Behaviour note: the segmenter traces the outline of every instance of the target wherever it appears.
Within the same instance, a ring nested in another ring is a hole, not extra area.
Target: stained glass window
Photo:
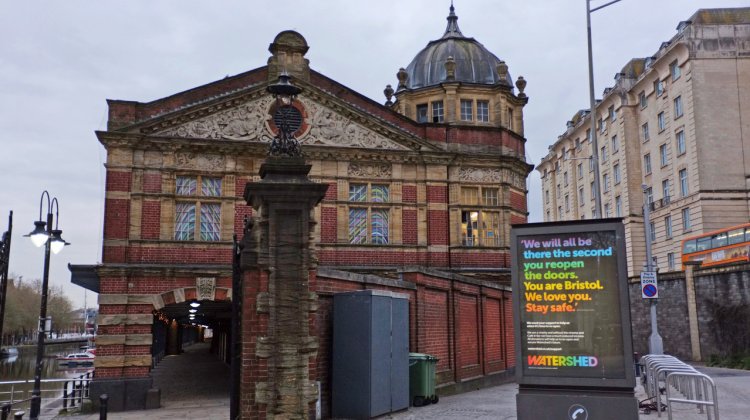
[[[350,184],[349,191],[349,201],[363,202],[367,201],[367,184]]]
[[[217,203],[201,203],[201,224],[200,228],[201,240],[206,241],[216,241],[220,240],[220,235],[221,205]]]
[[[379,202],[381,203],[389,201],[389,187],[386,185],[372,185],[372,193],[371,202]]]
[[[176,195],[195,195],[197,188],[197,181],[195,177],[178,176],[176,180]]]
[[[202,177],[202,196],[208,196],[217,197],[221,196],[221,178],[216,178]]]
[[[195,215],[196,205],[193,203],[176,203],[175,212],[175,240],[194,240],[195,224]]]
[[[387,209],[373,209],[371,214],[372,224],[372,244],[389,244],[389,214]]]
[[[353,244],[363,244],[367,242],[367,209],[359,208],[351,208],[349,211],[349,242]]]

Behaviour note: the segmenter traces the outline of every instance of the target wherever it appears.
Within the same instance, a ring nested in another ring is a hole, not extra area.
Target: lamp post
[[[298,141],[294,138],[293,131],[289,126],[291,117],[300,112],[292,105],[293,100],[303,90],[290,82],[291,78],[288,73],[282,72],[279,76],[278,81],[274,84],[268,86],[266,90],[275,97],[277,102],[277,109],[273,120],[277,123],[278,133],[274,138],[269,149],[269,156],[274,157],[283,157],[298,158],[302,156],[301,149]]]
[[[646,239],[646,272],[655,272],[653,264],[652,250],[650,216],[650,203],[647,185],[643,184],[641,185],[644,195],[644,223]],[[659,355],[663,354],[663,341],[658,331],[657,320],[657,299],[650,299],[650,313],[651,333],[649,339],[649,353]]]
[[[36,228],[25,237],[30,237],[32,242],[38,247],[45,245],[44,261],[38,334],[35,371],[30,412],[30,419],[35,420],[39,418],[41,403],[41,378],[43,365],[44,345],[46,330],[50,251],[57,255],[68,243],[61,238],[62,230],[58,229],[59,215],[59,206],[57,198],[50,199],[49,193],[45,189],[40,198],[39,220],[33,223]],[[46,222],[41,220],[45,196],[47,207],[47,217]],[[53,217],[53,208],[55,212]],[[53,230],[53,221],[55,225]]]
[[[622,0],[614,0],[592,9],[591,6],[591,0],[586,0],[587,22],[588,60],[589,84],[590,108],[590,122],[592,155],[592,163],[594,174],[594,185],[595,213],[594,218],[602,218],[602,204],[600,184],[599,151],[598,146],[596,120],[596,104],[594,82],[592,45],[591,26],[591,13],[618,2]]]

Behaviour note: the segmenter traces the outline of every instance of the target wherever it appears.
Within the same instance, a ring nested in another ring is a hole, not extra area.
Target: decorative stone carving
[[[214,300],[215,294],[216,278],[212,277],[197,277],[196,280],[196,300]]]
[[[179,152],[175,154],[175,161],[177,166],[186,167],[193,169],[197,169],[212,170],[223,169],[226,163],[226,156],[222,155],[206,155],[187,152]]]
[[[352,177],[372,178],[389,179],[392,174],[392,168],[390,164],[367,165],[353,162],[349,164],[348,171],[348,175]]]
[[[191,138],[218,139],[243,140],[252,140],[266,142],[271,142],[271,134],[266,125],[266,121],[270,119],[269,108],[274,99],[270,96],[264,96],[257,100],[240,105],[238,107],[216,113],[206,117],[191,121],[179,126],[171,128],[156,134],[161,135]]]
[[[352,147],[399,150],[408,150],[408,148],[372,131],[324,106],[305,98],[298,98],[304,105],[309,116],[308,124],[311,129],[298,140],[304,145],[317,144],[344,147]]]
[[[474,183],[507,183],[518,189],[525,189],[525,181],[519,174],[507,169],[487,168],[459,168],[459,179],[462,181]]]
[[[525,98],[526,94],[524,92],[527,82],[523,77],[524,76],[519,76],[516,82],[516,86],[519,90],[518,98]]]

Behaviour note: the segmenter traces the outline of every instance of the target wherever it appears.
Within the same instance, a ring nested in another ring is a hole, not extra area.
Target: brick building
[[[514,365],[509,280],[510,224],[526,222],[526,177],[533,167],[525,162],[523,115],[525,81],[520,76],[514,86],[506,64],[475,40],[462,35],[452,6],[444,35],[426,46],[406,68],[399,70],[397,90],[387,87],[384,106],[311,69],[304,56],[308,48],[305,38],[293,31],[280,32],[269,47],[268,65],[150,102],[109,100],[108,128],[96,135],[107,151],[107,171],[103,263],[95,266],[71,266],[73,282],[100,293],[95,388],[110,393],[110,406],[121,409],[143,407],[151,384],[149,372],[162,355],[179,352],[180,345],[200,338],[203,330],[188,319],[189,302],[201,302],[196,322],[212,327],[214,352],[229,360],[233,235],[243,235],[244,219],[254,214],[243,198],[246,184],[260,180],[258,172],[282,113],[292,120],[314,181],[328,185],[327,193],[314,212],[318,266],[315,281],[319,302],[315,323],[320,344],[315,358],[325,414],[330,406],[331,300],[334,292],[374,288],[409,294],[410,350],[438,355],[438,383],[459,389],[470,381],[497,381]],[[284,70],[303,91],[290,106],[278,107],[266,89]]]
[[[603,217],[624,217],[629,276],[638,275],[645,261],[644,201],[649,203],[653,250],[657,266],[662,272],[681,270],[681,240],[690,236],[747,222],[750,218],[750,203],[748,199],[750,95],[750,8],[702,9],[678,25],[675,37],[662,43],[651,57],[631,59],[615,77],[615,86],[606,89],[593,117],[588,110],[577,111],[537,168],[542,177],[544,221],[553,221],[592,218],[594,211],[592,152],[599,154]],[[590,137],[592,119],[599,134],[598,151],[591,150]]]

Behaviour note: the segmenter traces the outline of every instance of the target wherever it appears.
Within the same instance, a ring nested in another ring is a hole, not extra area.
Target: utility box
[[[408,295],[376,290],[360,291],[334,294],[333,308],[332,417],[337,418],[366,419],[409,408],[409,400]]]

